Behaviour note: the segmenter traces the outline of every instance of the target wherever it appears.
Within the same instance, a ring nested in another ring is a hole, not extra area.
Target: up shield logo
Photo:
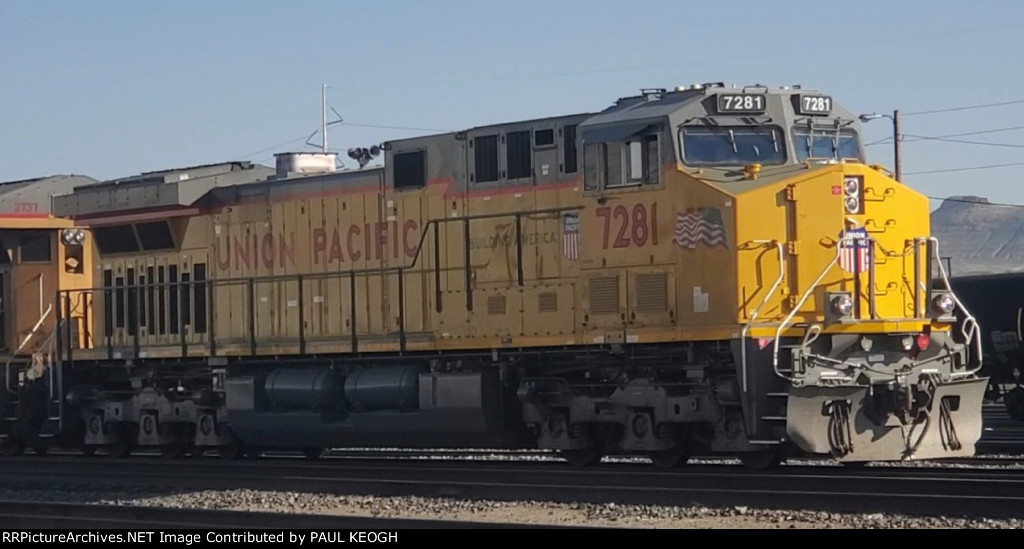
[[[855,267],[860,273],[868,272],[870,259],[869,255],[870,249],[870,243],[866,229],[860,228],[855,229],[847,229],[839,233],[840,243],[839,265],[844,271],[852,273],[855,272]]]

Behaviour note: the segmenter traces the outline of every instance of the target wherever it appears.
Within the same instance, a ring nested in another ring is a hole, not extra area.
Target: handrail
[[[978,366],[972,370],[965,372],[965,376],[975,373],[981,369],[983,348],[982,340],[978,333],[979,327],[976,319],[963,304],[953,291],[948,275],[941,259],[938,260],[940,274],[948,292],[958,307],[964,312],[965,316],[964,322],[961,328],[961,333],[965,339],[965,345],[969,345],[973,342],[976,348]],[[921,239],[931,242],[934,247],[935,258],[940,258],[938,239],[933,236]],[[928,259],[930,271],[931,256]]]
[[[785,378],[778,370],[778,358],[781,334],[795,315],[799,312],[803,305],[817,287],[821,281],[838,261],[842,248],[841,243],[848,240],[855,240],[847,236],[843,236],[840,240],[836,247],[835,255],[830,262],[826,265],[817,278],[807,289],[796,304],[778,327],[773,344],[773,368],[778,376]]]
[[[509,212],[430,219],[424,224],[416,250],[411,262],[405,265],[311,273],[275,275],[213,279],[156,283],[116,285],[60,290],[58,294],[91,293],[107,290],[127,289],[168,288],[206,284],[228,285],[239,284],[278,282],[292,280],[297,280],[299,276],[306,280],[328,279],[335,277],[366,276],[382,274],[396,274],[400,272],[408,272],[417,266],[428,234],[427,228],[437,224],[509,217],[515,217],[562,213],[582,209],[582,206],[568,206],[556,208],[550,208],[517,212]],[[514,242],[522,239],[513,239]]]
[[[250,315],[249,337],[252,350],[255,355],[256,339],[252,322],[255,306],[252,290],[255,284],[281,282],[296,282],[300,284],[308,280],[349,279],[353,303],[356,298],[356,277],[367,277],[381,275],[398,275],[399,324],[398,335],[401,347],[405,348],[404,297],[405,275],[417,267],[424,253],[425,243],[430,233],[435,235],[435,263],[433,267],[435,282],[441,280],[439,226],[448,223],[461,223],[465,250],[465,265],[444,270],[464,269],[465,273],[466,310],[473,311],[472,266],[470,262],[469,231],[470,221],[487,219],[514,218],[517,235],[512,241],[517,248],[517,257],[522,257],[522,248],[524,241],[521,234],[522,218],[552,215],[581,210],[583,206],[576,205],[541,209],[457,216],[429,219],[424,223],[413,257],[399,265],[310,273],[228,278],[209,278],[202,280],[178,280],[174,282],[154,282],[148,279],[145,284],[128,284],[60,290],[56,291],[58,301],[63,297],[67,303],[73,294],[94,294],[100,292],[126,291],[131,292],[149,289],[167,289],[179,293],[186,288],[194,289],[201,285],[205,287],[208,295],[208,334],[211,356],[215,345],[213,315],[214,308],[213,288],[246,284],[248,288]],[[187,345],[184,327],[185,318],[179,313],[179,331],[181,335],[182,357],[187,355]],[[356,308],[352,307],[351,318],[353,350],[357,343],[357,325],[355,314]],[[522,260],[518,260],[517,271],[513,279],[521,286],[525,284]],[[132,345],[139,351],[139,332],[136,328]],[[305,340],[301,325],[304,320],[300,311],[300,344]],[[440,291],[436,289],[437,309],[441,310],[441,301]],[[58,335],[58,344],[63,337],[71,338],[70,333]],[[139,298],[135,303],[136,315],[142,302]],[[106,347],[111,351],[111,339],[108,333]],[[58,345],[59,351],[63,359],[63,346]],[[425,267],[419,272],[428,272],[429,267]],[[70,358],[71,347],[67,347],[67,351]]]
[[[772,240],[755,240],[750,243],[759,244],[775,244],[778,252],[779,268],[779,274],[775,281],[753,313],[741,332],[741,367],[742,391],[746,393],[748,383],[746,356],[746,337],[749,330],[759,314],[768,301],[775,292],[783,280],[785,275],[785,250],[782,242]]]
[[[7,391],[12,394],[14,393],[10,386],[10,366],[18,352],[24,348],[35,334],[49,315],[53,308],[52,304],[48,306],[43,314],[29,333],[15,351],[11,355],[5,365],[5,386]]]
[[[40,273],[38,277],[39,299],[39,309],[41,317],[43,315],[45,298],[44,300],[44,294],[43,281],[44,283],[43,273]]]
[[[941,261],[938,261],[940,274],[947,290],[959,309],[966,315],[960,333],[964,337],[965,345],[974,345],[978,359],[978,366],[960,375],[970,375],[980,370],[982,361],[982,341],[978,334],[979,328],[976,319],[955,294],[944,266]],[[845,235],[836,246],[836,255],[825,267],[814,281],[802,295],[800,300],[778,326],[773,344],[773,367],[777,375],[786,379],[778,370],[778,358],[781,335],[824,277],[838,260],[842,241],[855,240]],[[927,255],[930,273],[930,265],[933,253],[936,258],[940,257],[938,249],[938,239],[934,237],[920,237],[914,239],[915,254],[915,262],[919,257],[916,252],[922,242],[927,242],[934,246],[933,251]],[[922,286],[919,266],[915,265],[916,280],[914,281],[915,295],[919,289],[928,290]],[[915,297],[915,309],[913,318],[920,319],[919,301]],[[874,265],[870,265],[869,269],[874,269]]]

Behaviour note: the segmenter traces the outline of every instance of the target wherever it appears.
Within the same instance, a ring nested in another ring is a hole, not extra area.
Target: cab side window
[[[659,132],[652,131],[635,134],[619,140],[611,140],[603,142],[584,144],[584,183],[586,191],[598,191],[608,189],[628,188],[660,184],[661,162],[661,141]]]

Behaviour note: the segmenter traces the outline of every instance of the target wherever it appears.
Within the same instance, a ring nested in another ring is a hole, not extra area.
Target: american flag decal
[[[703,244],[708,247],[722,246],[728,248],[724,224],[720,211],[716,208],[700,208],[685,213],[678,213],[673,241],[679,246],[685,249],[696,249],[699,244]]]
[[[563,215],[563,231],[562,252],[564,257],[571,260],[577,260],[579,257],[580,246],[579,215],[577,212],[568,212]]]
[[[854,272],[855,265],[859,264],[859,272],[866,273],[869,269],[869,251],[870,243],[868,239],[868,235],[865,229],[862,228],[858,229],[850,229],[840,232],[840,245],[839,264],[842,269],[847,272]]]

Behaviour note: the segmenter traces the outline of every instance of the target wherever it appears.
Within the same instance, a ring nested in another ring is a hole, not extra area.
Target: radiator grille
[[[487,302],[487,309],[488,315],[504,315],[506,312],[506,297],[503,295],[493,295],[488,297]]]
[[[620,312],[619,297],[619,276],[603,276],[591,278],[589,285],[589,302],[591,314],[616,314]]]
[[[663,273],[644,273],[637,275],[635,280],[636,310],[639,313],[654,313],[665,312],[668,307],[667,274]]]
[[[557,293],[553,292],[543,292],[538,295],[538,311],[541,313],[547,313],[556,312],[558,307],[557,298]]]

